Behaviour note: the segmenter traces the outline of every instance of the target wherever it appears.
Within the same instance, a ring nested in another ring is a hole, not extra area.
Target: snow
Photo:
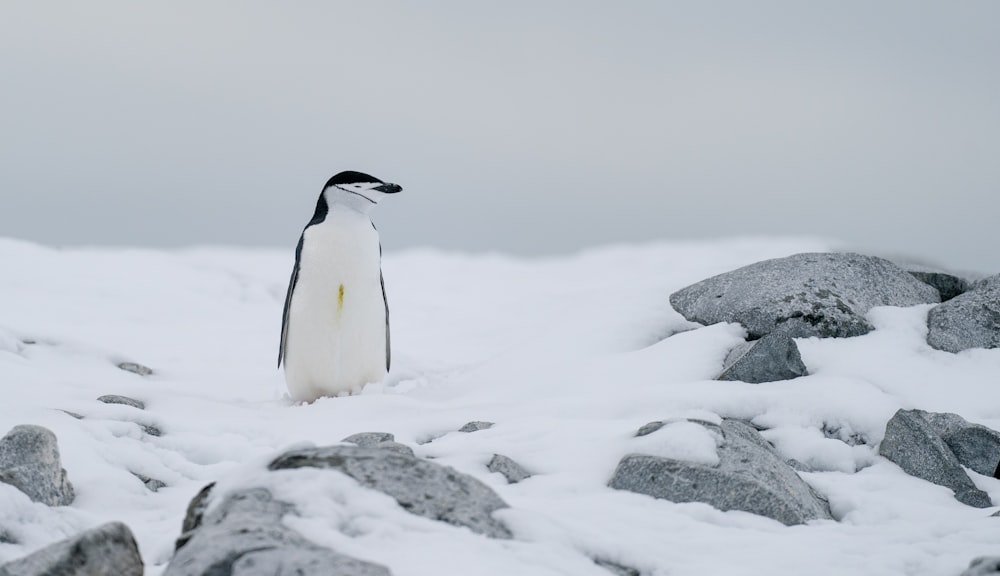
[[[263,485],[299,507],[301,516],[285,520],[307,538],[349,555],[387,565],[396,576],[447,574],[606,575],[591,557],[632,567],[646,575],[767,574],[955,575],[979,555],[1000,554],[1000,520],[956,501],[949,490],[909,476],[873,450],[898,407],[955,412],[969,420],[1000,430],[1000,350],[974,350],[952,355],[925,344],[927,306],[875,309],[868,315],[877,330],[856,339],[798,339],[809,377],[760,385],[714,381],[727,352],[745,337],[740,325],[699,326],[685,320],[668,305],[669,294],[695,281],[763,259],[836,248],[830,241],[806,238],[740,238],[610,247],[559,258],[529,259],[420,250],[385,254],[383,266],[391,313],[394,366],[385,380],[354,396],[293,405],[276,364],[282,305],[293,251],[203,248],[174,251],[91,249],[58,250],[14,240],[0,240],[0,391],[0,435],[18,424],[39,424],[54,431],[78,499],[69,507],[47,508],[0,482],[0,531],[20,544],[0,543],[0,561],[12,559],[81,530],[111,520],[125,521],[136,534],[149,574],[160,574],[171,555],[187,503],[209,481],[228,487]],[[621,456],[637,451],[712,463],[715,439],[709,431],[684,419],[717,420],[723,417],[751,418],[784,455],[810,467],[802,477],[828,498],[837,520],[792,527],[742,512],[722,512],[698,503],[676,504],[606,487]],[[513,541],[493,540],[406,513],[392,500],[332,471],[264,472],[269,459],[293,445],[328,445],[365,430],[390,432],[421,455],[474,476],[491,486],[511,507],[496,514],[516,535]],[[511,457],[534,475],[512,486],[485,467],[494,452]],[[104,394],[119,394],[145,401],[145,411],[95,401]],[[1000,481],[971,473],[976,484],[1000,503]],[[155,373],[145,378],[116,368],[124,360],[151,367]],[[473,419],[497,423],[473,434],[456,430]],[[656,419],[668,424],[650,435],[636,438],[636,429]],[[134,473],[164,481],[168,486],[150,493]],[[159,438],[143,433],[142,424],[163,430]]]

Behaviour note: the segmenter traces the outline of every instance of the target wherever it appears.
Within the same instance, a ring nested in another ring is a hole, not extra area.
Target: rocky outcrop
[[[908,474],[951,489],[955,492],[956,499],[965,504],[983,509],[992,506],[989,496],[975,486],[948,445],[938,432],[950,419],[939,418],[939,424],[932,424],[925,411],[913,410],[899,410],[887,423],[885,436],[879,448],[880,454],[898,465]]]
[[[750,425],[738,420],[724,419],[720,427],[701,421],[696,422],[717,433],[719,464],[714,466],[642,454],[630,454],[621,460],[609,485],[613,488],[635,492],[675,502],[702,502],[724,511],[739,510],[768,517],[788,525],[801,524],[811,520],[831,518],[828,506],[782,459],[768,442]]]
[[[858,254],[804,253],[783,258],[763,261],[698,282],[671,295],[670,304],[688,320],[705,324],[732,322],[743,324],[753,340],[778,330],[792,337],[846,337],[863,335],[874,329],[864,316],[874,306],[909,306],[941,301],[938,291],[887,260]]]
[[[717,380],[730,381],[741,381],[753,384],[793,379],[808,374],[794,339],[781,332],[773,332],[756,341],[748,342],[736,347],[727,355],[722,373]]]
[[[996,275],[977,283],[974,289],[934,308],[928,313],[928,344],[936,349],[954,353],[973,348],[1000,348],[1000,275]]]
[[[911,267],[907,267],[908,272],[921,281],[933,287],[938,290],[942,302],[948,301],[964,293],[969,290],[970,286],[969,282],[962,278],[946,272],[929,269],[914,269]]]
[[[382,492],[392,497],[408,512],[455,525],[467,527],[475,532],[497,538],[510,538],[510,533],[504,526],[492,517],[492,513],[508,505],[488,487],[474,478],[442,465],[391,450],[345,446],[330,446],[296,450],[281,455],[269,465],[269,470],[283,470],[307,467],[336,470],[352,478],[364,487]]]
[[[135,540],[127,525],[115,522],[103,525],[41,549],[25,557],[0,566],[0,576],[141,576],[143,572],[143,563]]]
[[[34,501],[51,506],[61,506],[70,504],[74,499],[74,490],[61,463],[57,441],[55,434],[44,427],[33,425],[17,425],[0,440],[0,481],[16,487]]]
[[[211,490],[210,486],[202,490],[189,506],[189,513],[185,520],[185,533],[178,542],[178,548],[163,576],[248,576],[308,574],[334,574],[346,576],[389,576],[390,572],[385,567],[346,556],[312,543],[295,531],[283,524],[282,518],[293,510],[289,504],[275,500],[267,490],[262,488],[244,490],[225,495],[220,503],[209,512],[205,512]]]

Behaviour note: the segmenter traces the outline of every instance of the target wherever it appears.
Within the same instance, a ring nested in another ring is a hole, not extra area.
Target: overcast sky
[[[784,2],[439,1],[401,2],[108,1],[70,2],[10,0],[0,4],[0,234],[56,245],[101,244],[157,246],[212,244],[293,247],[326,178],[341,170],[359,170],[402,185],[404,192],[379,206],[374,214],[386,251],[422,246],[535,254],[561,253],[604,243],[746,235],[823,235],[874,253],[905,254],[961,269],[1000,273],[1000,3],[993,0]]]

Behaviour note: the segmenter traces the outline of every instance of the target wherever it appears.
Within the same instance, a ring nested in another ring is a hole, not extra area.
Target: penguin
[[[279,370],[283,363],[289,395],[296,402],[311,402],[321,397],[338,396],[359,392],[365,384],[381,381],[390,368],[389,311],[381,268],[381,247],[378,233],[369,215],[374,206],[387,196],[401,191],[402,187],[356,171],[343,171],[330,178],[323,187],[313,215],[300,236],[284,305],[278,360]]]

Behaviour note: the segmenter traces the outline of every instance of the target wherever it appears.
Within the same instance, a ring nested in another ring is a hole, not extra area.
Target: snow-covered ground
[[[797,341],[811,375],[792,381],[757,385],[714,381],[727,351],[744,337],[739,325],[698,326],[683,319],[668,303],[670,293],[703,278],[763,259],[832,247],[819,239],[741,239],[604,248],[569,257],[530,260],[421,251],[386,254],[383,266],[391,310],[394,367],[386,380],[356,396],[292,405],[276,365],[281,310],[293,252],[207,248],[176,251],[89,249],[58,250],[13,240],[0,240],[0,436],[16,424],[39,424],[54,431],[77,499],[70,507],[48,508],[0,483],[0,529],[22,544],[0,544],[0,562],[111,519],[125,521],[136,534],[149,574],[158,574],[170,558],[188,500],[210,480],[230,485],[256,481],[269,458],[297,443],[332,444],[355,432],[389,431],[418,453],[483,480],[512,506],[497,515],[516,535],[513,541],[494,540],[406,513],[387,496],[362,490],[345,477],[316,471],[316,481],[281,486],[279,472],[267,479],[281,498],[309,505],[293,526],[309,538],[352,556],[387,565],[395,575],[608,575],[588,559],[598,557],[654,575],[757,574],[771,576],[812,574],[955,575],[977,555],[1000,554],[1000,518],[957,502],[949,490],[909,476],[874,452],[888,420],[899,407],[955,413],[1000,430],[1000,350],[971,350],[957,355],[933,350],[924,343],[927,307],[874,309],[869,316],[878,330],[859,338]],[[679,423],[639,439],[633,433],[647,421],[692,417],[744,417],[769,429],[763,434],[785,455],[819,470],[802,476],[828,498],[838,520],[793,527],[742,512],[720,512],[702,504],[677,504],[606,487],[620,457],[635,452],[711,460],[711,447],[698,427]],[[511,457],[536,475],[512,486],[484,466],[495,452]],[[146,410],[97,402],[106,393],[144,400]],[[1000,503],[1000,480],[972,474],[977,485]],[[145,378],[116,368],[123,360],[150,366],[156,374]],[[472,419],[496,422],[495,427],[467,435],[455,430]],[[824,428],[869,441],[854,447],[821,433]],[[161,480],[168,486],[151,493],[133,473]],[[145,434],[139,424],[160,428],[160,437]]]

